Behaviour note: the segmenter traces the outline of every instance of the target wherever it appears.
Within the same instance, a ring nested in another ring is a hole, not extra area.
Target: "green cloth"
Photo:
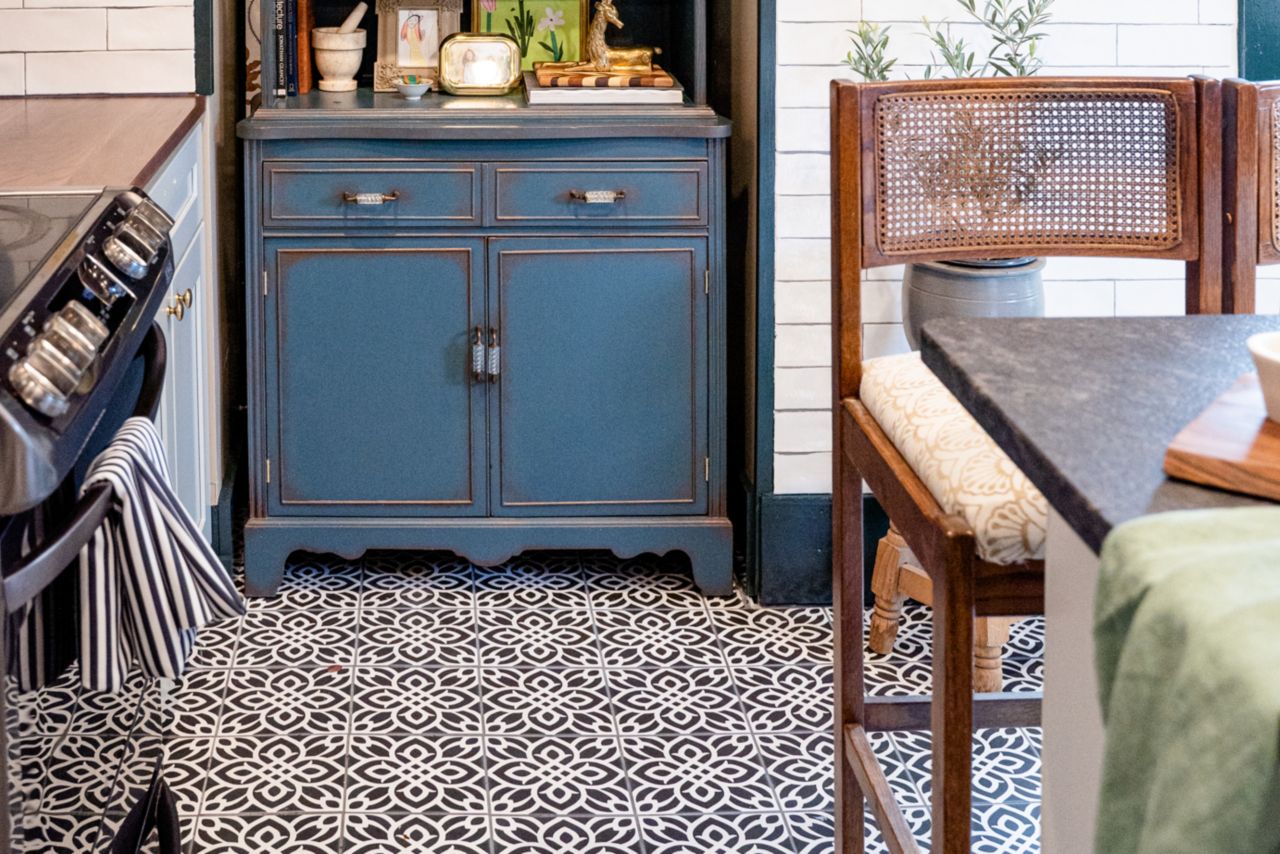
[[[1101,854],[1273,854],[1280,851],[1280,508],[1256,508],[1175,512],[1144,517],[1116,528],[1103,545],[1095,612],[1096,663],[1107,738],[1095,851]]]

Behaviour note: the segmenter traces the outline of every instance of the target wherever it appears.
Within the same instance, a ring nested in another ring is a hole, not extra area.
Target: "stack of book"
[[[314,73],[311,46],[311,31],[315,25],[314,0],[268,0],[273,3],[273,23],[271,36],[276,48],[276,96],[289,96],[308,93],[311,89],[314,81]]]
[[[655,64],[650,73],[638,74],[600,73],[575,70],[576,63],[536,63],[533,72],[525,72],[525,90],[527,103],[531,105],[569,105],[684,104],[684,90],[670,73]]]

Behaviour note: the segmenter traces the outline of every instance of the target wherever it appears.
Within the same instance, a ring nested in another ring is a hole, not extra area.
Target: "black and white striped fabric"
[[[103,691],[118,691],[135,661],[146,676],[180,678],[194,645],[196,630],[216,619],[244,614],[244,604],[231,578],[172,491],[162,445],[151,420],[139,417],[127,420],[113,441],[89,468],[83,487],[106,482],[114,492],[113,504],[103,524],[80,554],[80,668],[83,687]]]

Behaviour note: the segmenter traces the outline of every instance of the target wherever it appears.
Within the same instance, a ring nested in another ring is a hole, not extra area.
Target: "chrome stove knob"
[[[46,322],[46,327],[64,324],[82,337],[95,352],[107,339],[110,333],[106,325],[85,306],[81,302],[73,301],[68,303]]]
[[[120,224],[112,234],[104,239],[102,246],[104,254],[113,266],[132,279],[138,280],[145,277],[168,237],[158,232],[143,220],[130,217]]]
[[[24,358],[14,363],[9,370],[9,379],[20,398],[33,409],[49,417],[54,418],[64,414],[69,407],[68,394],[62,392],[54,382],[33,365],[30,358]]]

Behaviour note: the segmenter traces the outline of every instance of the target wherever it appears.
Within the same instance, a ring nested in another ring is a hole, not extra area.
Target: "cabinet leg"
[[[247,595],[253,597],[271,597],[277,594],[283,579],[285,564],[292,549],[291,545],[283,543],[275,532],[255,528],[251,521],[245,526],[244,539],[244,558]]]
[[[701,592],[707,596],[727,596],[733,594],[733,568],[732,535],[726,531],[723,536],[708,538],[706,542],[697,545],[683,548],[691,562],[694,581]]]

